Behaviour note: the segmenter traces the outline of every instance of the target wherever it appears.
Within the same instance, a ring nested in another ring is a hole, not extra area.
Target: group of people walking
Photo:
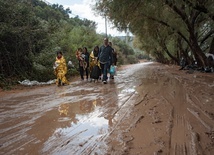
[[[86,78],[86,80],[88,80],[92,81],[92,79],[102,79],[103,84],[107,84],[108,77],[107,75],[109,71],[111,66],[116,66],[117,60],[117,55],[116,51],[112,47],[112,43],[108,41],[108,38],[104,38],[103,43],[103,44],[99,49],[99,46],[95,46],[92,52],[89,53],[87,48],[86,47],[80,48],[77,49],[76,54],[76,59],[78,60],[80,77],[81,77],[81,80],[84,80],[84,75]],[[67,72],[67,66],[64,58],[63,56],[61,51],[57,52],[57,55],[55,63],[55,74],[57,77],[56,85],[61,85],[68,84],[68,82],[65,76]],[[114,79],[114,75],[112,73],[110,77],[110,78]]]

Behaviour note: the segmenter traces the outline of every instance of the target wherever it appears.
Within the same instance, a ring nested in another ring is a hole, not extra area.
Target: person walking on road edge
[[[102,72],[103,75],[102,80],[104,84],[107,84],[107,79],[108,79],[107,75],[108,71],[110,65],[112,65],[113,59],[112,51],[112,47],[110,46],[109,45],[108,38],[104,38],[104,44],[100,47],[99,54],[98,58],[101,66]]]
[[[67,84],[69,84],[69,82],[67,80],[65,76],[67,72],[67,68],[65,59],[61,51],[57,51],[57,55],[55,63],[53,67],[54,68],[54,72],[57,78],[56,83],[59,86]]]

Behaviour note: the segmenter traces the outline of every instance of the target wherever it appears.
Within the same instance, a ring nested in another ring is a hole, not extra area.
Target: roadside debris
[[[19,81],[18,80],[19,84],[27,86],[40,85],[47,85],[54,84],[56,80],[54,79],[55,80],[50,80],[46,82],[42,82],[34,81],[36,80],[31,81],[27,79],[23,81]]]

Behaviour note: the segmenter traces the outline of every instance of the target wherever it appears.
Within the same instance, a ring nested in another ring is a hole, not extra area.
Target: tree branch
[[[177,6],[170,2],[168,1],[170,0],[165,0],[165,3],[179,15],[186,24],[188,26],[190,26],[190,24],[188,20],[188,18],[185,12],[182,12]]]
[[[188,0],[183,0],[183,2],[184,2],[190,7],[196,10],[205,14],[209,16],[209,19],[210,17],[213,21],[214,19],[214,15],[208,11],[208,9],[203,5],[199,5],[199,3],[198,3],[195,5],[191,2]]]
[[[191,46],[191,45],[188,39],[178,30],[177,30],[171,26],[167,23],[161,20],[155,19],[155,18],[144,15],[146,17],[151,20],[155,21],[163,25],[163,26],[170,27],[168,28],[172,29],[172,31],[178,34],[186,41],[189,46]]]
[[[211,31],[204,36],[200,42],[200,45],[202,45],[210,36],[214,34],[214,30]]]
[[[195,12],[191,20],[191,24],[193,27],[197,18],[201,13],[202,12],[197,12],[199,11]]]

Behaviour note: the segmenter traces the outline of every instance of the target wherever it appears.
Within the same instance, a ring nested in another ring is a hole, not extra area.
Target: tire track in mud
[[[214,115],[213,114],[208,112],[208,111],[202,109],[202,107],[198,104],[195,103],[201,103],[199,99],[194,95],[191,95],[187,94],[187,100],[189,103],[190,104],[195,108],[200,111],[203,115],[207,117],[207,119],[213,121],[214,119]],[[196,101],[193,101],[194,98]],[[210,128],[211,131],[211,127],[207,127]]]
[[[169,119],[168,124],[169,124],[167,128],[168,128],[169,140],[169,145],[168,149],[167,154],[171,155],[183,155],[190,154],[189,152],[190,149],[188,143],[185,143],[189,141],[189,139],[190,131],[189,131],[187,126],[188,122],[188,120],[185,114],[186,108],[187,108],[186,104],[185,99],[182,100],[180,104],[182,105],[173,104],[173,101],[177,99],[175,97],[171,95],[172,96],[165,95],[164,100],[171,106]],[[184,92],[183,91],[182,96],[186,93]]]
[[[191,123],[188,117],[188,110],[189,112],[191,107],[192,109],[192,105],[189,104],[188,95],[189,94],[185,91],[184,92],[183,90],[182,95],[179,95],[180,97],[183,96],[183,98],[180,102],[180,105],[176,104],[173,104],[173,100],[178,100],[178,98],[176,99],[176,94],[173,98],[173,95],[167,97],[167,95],[164,95],[171,101],[168,101],[171,105],[173,107],[173,111],[172,120],[170,128],[171,131],[169,143],[169,153],[167,154],[180,155],[192,154],[193,155],[199,153],[199,152],[203,154],[203,152],[197,138],[196,138],[198,134],[193,131],[190,124]],[[182,86],[184,91],[186,86],[182,85],[181,85],[181,88]],[[179,82],[181,83],[180,79]],[[198,147],[193,147],[196,146]]]
[[[192,154],[196,153],[197,154],[210,154],[210,155],[214,153],[214,140],[209,135],[214,132],[213,126],[214,128],[213,110],[212,101],[214,98],[209,98],[210,93],[214,91],[214,89],[206,86],[210,84],[199,83],[201,84],[195,85],[200,88],[196,88],[194,89],[201,93],[200,97],[198,94],[191,90],[189,92],[191,93],[187,94],[187,101],[191,106],[192,107],[187,109],[190,115],[192,115],[194,119],[197,123],[192,123],[190,124],[190,128],[192,132],[191,139]],[[201,129],[197,128],[196,124],[200,125]],[[201,89],[203,87],[206,89]],[[205,94],[207,95],[202,95]]]
[[[198,127],[197,129],[195,123],[191,123],[189,126],[189,127],[191,131],[191,140],[190,144],[191,148],[191,153],[192,155],[197,154],[201,154],[203,155],[212,153],[209,150],[208,152],[207,146],[208,148],[210,144],[212,149],[214,149],[213,146],[214,144],[212,140],[209,136],[205,137],[206,133],[212,133],[213,131],[213,124],[214,122],[212,118],[199,106],[200,102],[201,101],[197,102],[194,101],[190,98],[198,98],[194,95],[187,95],[188,103],[192,105],[192,107],[191,108],[187,108],[188,112],[193,116],[197,123],[198,124],[200,124],[201,128],[199,131]],[[211,143],[207,143],[210,141],[211,141]],[[209,140],[207,139],[208,137],[209,139]]]
[[[213,122],[212,118],[206,111],[205,112],[201,106],[200,107],[201,102],[196,95],[192,95],[195,89],[189,90],[188,87],[188,83],[183,84],[181,79],[180,81],[176,78],[182,86],[184,91],[182,96],[184,97],[183,104],[184,105],[183,109],[180,109],[177,104],[172,104],[174,108],[175,112],[175,116],[173,125],[172,132],[175,132],[176,136],[178,137],[175,144],[174,145],[174,149],[173,154],[177,155],[188,154],[194,155],[197,154],[207,154],[203,151],[207,149],[201,146],[205,144],[201,143],[201,138],[200,138],[204,133],[200,131],[195,127],[195,123],[193,123],[195,120],[205,127],[205,131],[207,131],[210,133],[213,129],[214,128],[210,125],[214,123]],[[179,144],[179,142],[182,138],[183,140],[183,144]],[[191,116],[192,114],[195,118],[193,120]],[[194,131],[195,129],[193,128],[195,128],[199,131]],[[172,133],[172,138],[175,137]],[[198,123],[197,126],[201,126]],[[191,126],[194,125],[194,127]],[[173,141],[172,144],[173,146]],[[183,138],[182,137],[183,134]]]

